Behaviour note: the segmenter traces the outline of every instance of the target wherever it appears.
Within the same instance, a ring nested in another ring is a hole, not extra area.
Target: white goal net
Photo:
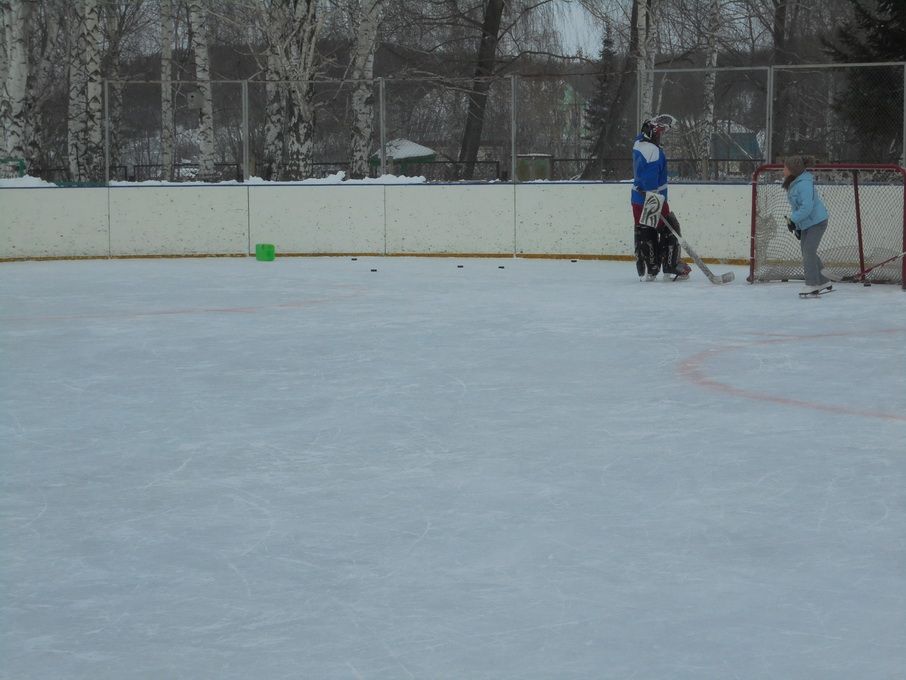
[[[893,165],[827,164],[809,168],[815,178],[815,187],[829,211],[829,223],[818,252],[826,270],[838,277],[878,283],[894,283],[904,286],[905,257],[896,257],[906,250],[906,169]],[[753,174],[750,282],[804,279],[799,243],[787,229],[786,218],[791,211],[783,185],[782,165],[764,165]]]

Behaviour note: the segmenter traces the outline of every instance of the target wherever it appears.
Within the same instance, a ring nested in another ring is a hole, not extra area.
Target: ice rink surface
[[[697,270],[686,283],[639,283],[627,261],[347,258],[116,260],[5,263],[0,266],[0,440],[2,444],[2,677],[13,680],[326,679],[881,679],[906,678],[906,294],[893,286],[844,286],[820,300],[798,300],[799,282],[749,286],[741,266],[732,285],[712,286]]]

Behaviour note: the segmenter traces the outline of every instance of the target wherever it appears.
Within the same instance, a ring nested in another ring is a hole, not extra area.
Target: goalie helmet
[[[660,145],[660,140],[662,133],[670,129],[675,122],[675,118],[668,114],[660,114],[644,120],[640,131],[644,139],[656,145]]]

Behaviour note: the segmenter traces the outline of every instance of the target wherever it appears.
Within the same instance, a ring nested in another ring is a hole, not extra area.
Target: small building
[[[406,139],[396,139],[388,141],[385,145],[386,170],[393,174],[405,176],[409,175],[413,168],[419,164],[432,162],[436,161],[437,155],[434,150]],[[381,163],[380,153],[376,152],[369,157],[369,165],[379,172]]]

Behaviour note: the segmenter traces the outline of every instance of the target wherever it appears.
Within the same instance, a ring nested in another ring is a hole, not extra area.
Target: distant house
[[[752,162],[763,163],[763,150],[759,140],[760,134],[730,121],[719,121],[711,140],[711,159],[723,163],[727,163],[725,172],[747,174],[752,171]]]
[[[722,160],[756,160],[761,158],[762,151],[759,146],[756,133],[752,132],[738,133],[729,133],[723,132],[713,134],[712,138],[711,151],[712,158]]]
[[[420,163],[432,162],[436,160],[437,155],[434,150],[406,139],[394,139],[385,144],[385,155],[387,171],[397,175],[408,175],[409,168]],[[381,160],[379,151],[369,157],[369,164],[374,168],[380,168]]]

